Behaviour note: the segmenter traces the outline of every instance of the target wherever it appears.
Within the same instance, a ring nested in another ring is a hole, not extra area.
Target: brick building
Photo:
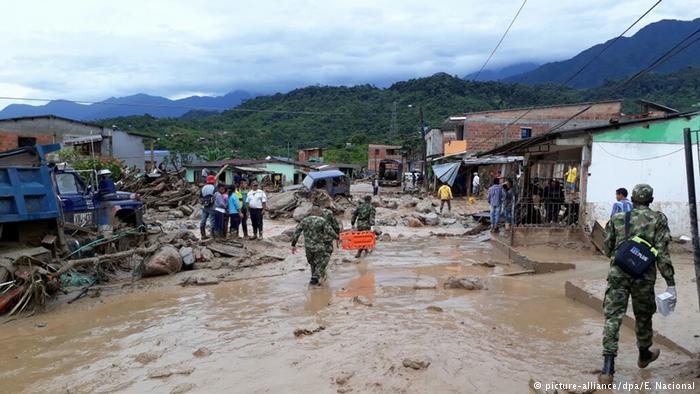
[[[71,146],[79,152],[83,154],[103,158],[112,158],[122,161],[127,167],[136,167],[143,170],[145,165],[144,142],[145,136],[137,133],[116,130],[96,124],[69,119],[52,115],[42,115],[4,119],[0,119],[0,152],[24,146],[31,146],[37,144],[59,143],[63,146]]]
[[[466,140],[466,153],[476,153],[486,151],[509,142],[523,138],[541,136],[551,129],[573,117],[575,117],[558,130],[563,130],[603,125],[621,117],[622,101],[617,100],[588,103],[583,103],[514,109],[487,111],[471,113],[449,117],[448,124],[456,129],[456,140]]]
[[[323,162],[323,148],[307,148],[305,149],[298,149],[298,155],[297,160],[301,162],[315,161],[316,162]]]
[[[380,145],[370,144],[368,147],[368,170],[376,173],[379,169],[379,165],[382,160],[395,160],[403,164],[403,167],[406,168],[405,163],[405,159],[401,153],[402,146],[396,145]]]

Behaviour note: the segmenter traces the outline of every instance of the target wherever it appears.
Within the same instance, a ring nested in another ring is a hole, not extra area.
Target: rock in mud
[[[388,226],[393,227],[398,225],[398,221],[394,218],[378,218],[376,221],[376,225],[381,226]]]
[[[211,355],[212,353],[212,351],[205,347],[202,347],[193,352],[193,356],[200,358],[207,357]]]
[[[452,225],[456,223],[457,221],[457,219],[453,218],[443,218],[442,220],[442,224],[445,225]]]
[[[297,201],[295,193],[296,192],[290,191],[288,192],[276,193],[272,193],[267,203],[267,209],[270,211],[285,211],[296,205]]]
[[[184,384],[179,384],[173,388],[170,392],[170,394],[183,394],[188,392],[196,388],[196,385],[192,383],[182,383]]]
[[[404,367],[409,368],[416,370],[422,370],[428,368],[431,363],[429,361],[413,359],[409,358],[405,358],[402,362],[402,363]]]
[[[365,297],[361,296],[356,296],[352,298],[353,303],[371,307],[373,305],[371,301]]]
[[[195,368],[191,366],[173,364],[159,369],[153,370],[148,373],[148,378],[155,379],[165,378],[169,377],[173,375],[189,375],[194,372]]]
[[[352,372],[342,372],[339,376],[335,378],[336,385],[337,384],[341,386],[346,385],[349,381],[354,375],[356,373]]]
[[[444,289],[453,289],[476,290],[481,290],[485,289],[485,285],[480,277],[470,276],[458,278],[458,277],[451,276],[447,278],[444,284]]]
[[[432,202],[428,200],[424,200],[422,201],[416,205],[415,210],[420,213],[429,213],[434,212],[434,210]]]
[[[420,216],[420,220],[427,225],[432,226],[440,224],[440,219],[439,217],[436,213],[432,212],[431,213],[425,214],[421,214]]]
[[[385,242],[389,242],[392,240],[391,235],[387,233],[382,233],[378,238],[379,241]]]
[[[306,217],[310,215],[311,211],[313,205],[308,202],[304,202],[296,208],[293,212],[293,217],[295,221],[300,222]]]
[[[295,227],[292,227],[285,230],[278,236],[278,240],[281,242],[285,242],[286,243],[291,242],[295,229]]]
[[[417,290],[430,289],[436,289],[438,283],[436,279],[428,277],[429,278],[419,278],[417,279],[415,284],[414,284],[413,288]]]
[[[180,219],[185,217],[184,213],[181,211],[177,209],[169,211],[169,215],[177,219]]]
[[[211,261],[214,257],[214,255],[212,251],[207,248],[202,248],[201,253],[202,257],[202,261],[205,262]]]
[[[321,331],[325,330],[325,326],[320,326],[312,330],[306,329],[295,329],[294,332],[294,336],[298,338],[305,336],[312,335]]]
[[[142,276],[146,277],[172,274],[180,271],[183,263],[182,258],[177,249],[169,245],[165,245],[158,250],[144,265]]]
[[[406,226],[414,228],[423,227],[423,223],[418,219],[414,217],[408,217],[406,220]]]
[[[385,200],[383,204],[383,207],[394,210],[398,208],[399,205],[397,201],[395,200]]]
[[[442,312],[444,311],[443,308],[442,308],[438,306],[428,306],[426,309],[426,310],[434,312]]]
[[[151,353],[145,352],[139,354],[134,357],[134,360],[139,363],[144,365],[152,362],[156,360],[161,357],[161,354],[157,353]]]

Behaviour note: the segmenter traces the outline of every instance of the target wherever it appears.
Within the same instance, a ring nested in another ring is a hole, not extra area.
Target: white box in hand
[[[673,310],[670,303],[673,296],[670,292],[665,292],[656,296],[656,301],[657,309],[660,314],[664,316],[668,316]]]

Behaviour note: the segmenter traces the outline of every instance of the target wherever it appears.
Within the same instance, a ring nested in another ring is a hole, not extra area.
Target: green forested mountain
[[[218,159],[226,157],[258,157],[293,154],[298,147],[321,146],[327,148],[340,148],[347,144],[392,143],[419,146],[419,107],[423,108],[425,124],[431,127],[440,127],[448,116],[473,111],[565,103],[616,98],[634,99],[645,98],[683,110],[692,109],[700,100],[700,68],[687,68],[671,74],[650,74],[621,89],[620,82],[609,82],[598,88],[585,90],[553,85],[530,86],[497,82],[472,82],[442,73],[428,77],[399,82],[385,89],[367,85],[348,87],[314,86],[294,90],[289,93],[258,97],[245,102],[235,109],[218,114],[191,113],[179,118],[160,119],[145,115],[103,120],[108,125],[115,124],[123,129],[150,133],[160,138],[157,147],[199,154],[206,159]],[[396,103],[398,132],[394,134],[390,133],[393,103]]]

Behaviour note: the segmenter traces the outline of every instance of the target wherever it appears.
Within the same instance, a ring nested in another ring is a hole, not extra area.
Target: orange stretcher
[[[374,231],[344,231],[340,233],[341,245],[342,249],[347,250],[370,249],[374,249],[376,244],[376,235]]]

